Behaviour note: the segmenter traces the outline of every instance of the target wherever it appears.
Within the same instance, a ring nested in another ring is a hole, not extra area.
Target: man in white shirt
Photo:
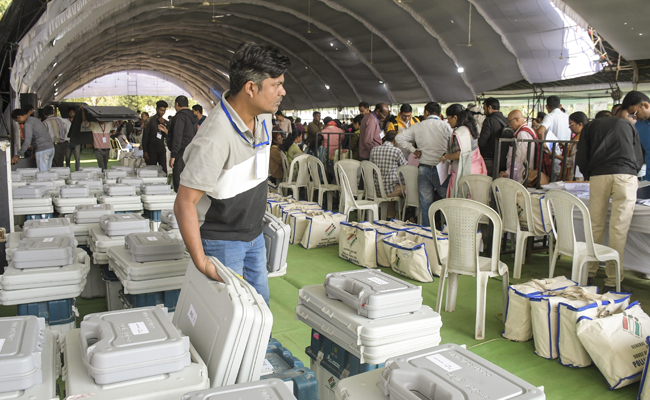
[[[284,133],[285,138],[292,130],[291,127],[291,121],[283,115],[282,111],[278,110],[275,115],[278,122],[278,124],[280,128]]]
[[[561,110],[561,99],[557,96],[548,96],[546,108],[548,112],[536,132],[538,137],[543,140],[548,136],[549,132],[557,138],[557,140],[571,140],[571,132],[569,126],[569,116]],[[553,174],[559,173],[561,160],[556,157],[554,157]],[[550,145],[549,147],[554,150],[557,155],[561,155],[561,151],[560,146],[556,146]]]
[[[441,108],[439,104],[434,101],[426,104],[424,111],[425,120],[413,125],[395,137],[398,147],[413,154],[419,159],[418,178],[420,205],[423,226],[430,226],[428,211],[435,198],[435,192],[442,198],[446,198],[446,191],[445,182],[440,182],[437,169],[440,158],[447,152],[452,130],[448,123],[440,119]]]

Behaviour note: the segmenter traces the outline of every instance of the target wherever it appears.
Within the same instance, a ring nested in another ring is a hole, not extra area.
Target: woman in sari
[[[473,174],[487,175],[487,170],[485,164],[478,148],[478,132],[476,123],[469,111],[459,104],[453,104],[446,109],[447,121],[454,130],[449,145],[449,152],[441,157],[440,162],[447,162],[451,163],[451,175],[448,186],[447,194],[447,198],[459,197],[457,185],[454,183],[463,176]]]

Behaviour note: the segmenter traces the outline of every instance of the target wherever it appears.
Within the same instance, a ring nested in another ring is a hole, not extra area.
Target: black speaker
[[[35,93],[21,93],[20,96],[20,100],[21,108],[24,108],[29,105],[33,107],[34,108],[34,112],[33,116],[37,118],[38,118],[38,101],[37,97]]]

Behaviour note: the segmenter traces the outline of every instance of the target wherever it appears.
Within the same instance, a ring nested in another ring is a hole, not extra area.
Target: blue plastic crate
[[[176,290],[139,294],[126,294],[120,291],[119,296],[123,301],[126,308],[131,308],[148,307],[163,304],[168,310],[168,312],[174,312],[180,293],[180,289]]]
[[[31,315],[44,318],[45,320],[50,326],[66,324],[75,321],[75,314],[73,308],[76,299],[64,299],[62,300],[55,300],[43,302],[20,304],[17,307],[17,315],[22,316],[27,315]]]
[[[161,222],[161,210],[144,210],[143,215],[144,217],[149,219],[152,221],[157,222]]]
[[[370,371],[384,366],[384,364],[369,364],[361,363],[359,358],[344,349],[336,343],[317,331],[312,330],[311,345],[306,348],[306,354],[316,362],[320,351],[324,354],[320,364],[335,375],[340,376],[344,371],[348,371],[347,376],[353,376],[361,373]]]
[[[115,211],[114,214],[127,214],[140,213],[140,211]]]
[[[48,213],[46,214],[39,214],[27,215],[25,216],[25,220],[32,220],[45,219],[49,219],[53,218],[53,214],[52,213]]]
[[[315,373],[308,368],[297,358],[292,355],[290,351],[283,347],[277,340],[271,339],[267,348],[266,359],[273,367],[275,372],[261,377],[261,379],[270,379],[275,378],[280,379],[286,382],[291,381],[293,384],[293,392],[297,400],[318,400],[318,384]]]
[[[119,279],[114,272],[109,269],[109,265],[105,264],[107,265],[99,265],[102,278],[105,282],[108,281],[119,281]]]
[[[90,256],[93,254],[87,245],[80,245],[77,247],[83,250]]]

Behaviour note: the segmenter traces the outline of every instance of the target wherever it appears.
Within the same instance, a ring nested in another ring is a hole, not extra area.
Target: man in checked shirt
[[[402,152],[397,146],[395,140],[396,134],[393,130],[386,134],[382,145],[373,148],[370,153],[370,162],[376,164],[380,170],[383,178],[383,185],[388,199],[403,196],[402,190],[398,179],[397,168],[408,163]],[[388,202],[387,215],[388,220],[395,217],[395,201]]]

